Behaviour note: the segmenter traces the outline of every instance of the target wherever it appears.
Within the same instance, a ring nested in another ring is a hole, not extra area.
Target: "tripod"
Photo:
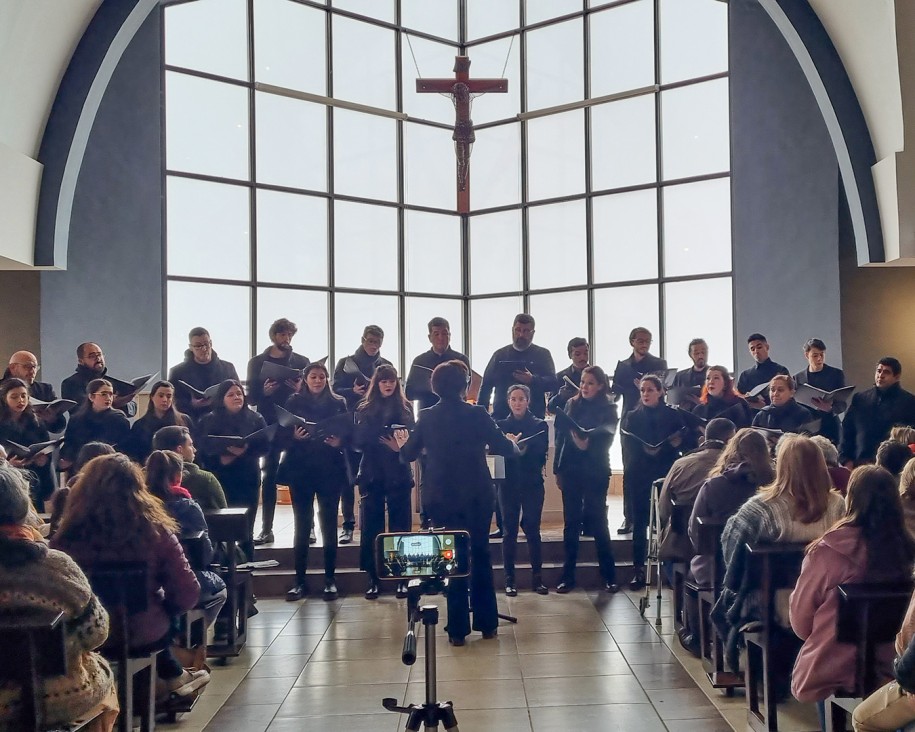
[[[424,627],[425,645],[425,702],[404,707],[398,706],[396,698],[383,698],[382,705],[388,710],[408,715],[405,731],[410,732],[417,732],[422,724],[427,729],[438,729],[440,721],[443,725],[445,732],[459,732],[457,722],[451,701],[438,702],[436,698],[436,628],[439,616],[438,608],[434,605],[418,605],[423,593],[436,594],[446,586],[441,579],[426,579],[421,581],[413,580],[409,585],[407,602],[408,630],[403,644],[402,660],[405,665],[413,665],[416,660],[416,624],[421,621]]]

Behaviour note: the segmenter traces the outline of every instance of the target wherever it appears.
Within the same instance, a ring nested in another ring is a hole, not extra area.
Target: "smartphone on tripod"
[[[406,581],[414,579],[442,579],[468,576],[470,571],[470,537],[466,531],[433,531],[411,533],[385,533],[378,535],[376,542],[376,566],[379,579]]]

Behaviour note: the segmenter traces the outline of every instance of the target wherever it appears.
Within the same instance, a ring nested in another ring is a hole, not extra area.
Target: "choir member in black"
[[[523,312],[515,316],[512,328],[512,343],[494,352],[484,372],[478,401],[479,405],[488,408],[492,403],[492,414],[495,419],[503,419],[510,414],[507,399],[507,391],[510,386],[520,382],[531,389],[530,411],[541,420],[545,415],[546,405],[545,394],[557,390],[558,386],[553,358],[547,349],[534,344],[535,322],[533,317]]]
[[[894,426],[915,426],[915,395],[903,390],[900,383],[902,367],[895,357],[884,357],[877,362],[875,377],[875,388],[854,394],[842,425],[842,435],[839,450],[840,462],[848,468],[874,462],[878,446],[887,437]]]
[[[507,456],[518,453],[518,447],[503,434],[485,410],[464,401],[470,372],[463,362],[456,360],[437,366],[432,377],[432,389],[441,398],[437,404],[422,412],[413,433],[408,437],[400,431],[394,436],[401,445],[400,459],[406,463],[413,462],[425,449],[428,485],[427,508],[435,526],[469,531],[471,547],[470,601],[468,605],[468,579],[451,578],[447,594],[448,622],[447,631],[451,644],[462,645],[471,628],[482,632],[484,638],[493,638],[497,635],[498,618],[488,536],[492,507],[492,481],[486,459],[487,445],[491,453]],[[474,608],[472,627],[469,613],[470,605]]]
[[[678,371],[674,379],[673,387],[685,390],[679,402],[679,407],[691,411],[698,405],[702,387],[704,386],[708,369],[708,346],[705,340],[700,338],[695,338],[688,344],[688,354],[692,362],[692,367]],[[699,391],[693,395],[690,390]]]
[[[194,327],[189,333],[189,346],[184,355],[184,361],[170,369],[168,379],[175,387],[175,404],[178,411],[188,415],[195,422],[213,409],[209,399],[198,397],[180,382],[188,384],[201,392],[228,379],[239,380],[235,366],[231,362],[221,360],[213,348],[212,340],[208,331],[202,327]]]
[[[759,385],[769,383],[773,377],[780,374],[789,375],[787,368],[769,359],[769,345],[765,336],[759,333],[753,333],[747,338],[748,348],[755,362],[754,366],[742,371],[738,378],[736,388],[741,395],[745,395]],[[768,403],[768,396],[765,391],[754,398],[748,398],[747,402],[753,409],[760,409]]]
[[[333,376],[334,391],[345,399],[349,410],[353,411],[364,396],[375,369],[382,365],[391,365],[391,362],[381,356],[380,351],[384,338],[383,328],[376,325],[366,325],[361,340],[361,344],[351,356],[341,358],[336,365]],[[343,516],[343,523],[339,539],[340,543],[347,544],[352,541],[355,524],[354,508],[355,504],[354,484],[350,482],[341,492],[341,509]],[[348,449],[345,454],[352,475],[360,457]]]
[[[343,449],[345,435],[310,435],[303,427],[295,427],[287,436],[285,453],[277,475],[279,482],[290,487],[295,522],[294,544],[296,585],[287,592],[287,600],[294,601],[304,598],[308,593],[306,576],[309,548],[309,536],[313,526],[315,497],[318,502],[318,518],[321,528],[324,550],[324,585],[323,596],[326,601],[336,599],[335,570],[337,550],[336,520],[337,508],[341,491],[350,482]],[[326,365],[314,361],[305,368],[304,388],[289,398],[284,406],[288,411],[310,422],[316,423],[347,412],[346,401],[331,390]]]
[[[735,392],[732,379],[727,368],[719,365],[714,365],[707,368],[706,381],[699,402],[693,411],[694,415],[706,421],[719,417],[729,419],[738,430],[750,426],[753,418],[753,413],[746,401]]]
[[[216,436],[246,437],[266,427],[263,416],[248,407],[242,385],[236,380],[225,380],[220,386],[214,398],[214,410],[201,419],[197,432],[200,439],[200,451],[205,467],[215,475],[222,487],[229,507],[246,507],[249,527],[249,537],[240,545],[250,562],[254,559],[253,534],[260,487],[259,458],[268,452],[271,444],[267,441],[253,441],[242,446],[221,444],[211,437]]]
[[[564,520],[563,541],[565,555],[562,576],[557,588],[558,593],[567,593],[575,587],[575,574],[583,516],[587,515],[594,538],[600,570],[608,592],[617,592],[614,561],[607,518],[606,499],[610,476],[609,451],[618,421],[616,406],[611,398],[608,377],[599,366],[588,366],[583,370],[579,393],[568,401],[564,410],[583,430],[591,430],[585,434],[560,429],[557,434],[555,470],[562,497]]]
[[[412,407],[403,394],[396,370],[392,366],[382,365],[376,369],[364,398],[357,407],[354,447],[362,453],[356,481],[361,497],[361,541],[360,550],[361,568],[370,576],[365,598],[371,600],[377,599],[379,591],[374,559],[375,538],[385,530],[385,505],[387,505],[387,530],[391,532],[409,532],[412,526],[411,503],[411,489],[414,483],[410,467],[399,460],[400,446],[394,436],[396,430],[412,430],[414,423]],[[406,584],[400,584],[397,590],[397,597],[406,597]]]
[[[431,374],[435,367],[442,363],[452,360],[460,360],[470,368],[469,360],[466,355],[456,351],[450,347],[450,341],[451,335],[449,322],[444,317],[433,317],[428,324],[428,338],[431,345],[430,349],[415,357],[409,370],[405,386],[406,398],[411,401],[418,401],[420,410],[427,408],[438,402],[438,397],[431,391]]]
[[[752,425],[756,427],[794,433],[801,432],[815,417],[810,410],[795,401],[796,386],[792,377],[785,375],[777,375],[770,381],[769,392],[770,404],[756,413]]]
[[[89,442],[97,441],[111,445],[123,453],[128,445],[130,437],[130,424],[123,412],[113,407],[115,396],[112,384],[104,379],[94,379],[88,383],[80,407],[69,419],[60,453],[60,468],[65,469],[70,467],[82,446]]]
[[[58,398],[53,386],[48,383],[37,381],[37,374],[41,368],[35,355],[27,351],[18,351],[10,357],[9,364],[1,380],[5,380],[11,377],[20,379],[27,384],[30,396],[40,401],[52,402]],[[51,433],[62,433],[66,426],[66,418],[63,413],[56,414],[46,411],[37,415]]]
[[[75,373],[63,380],[61,384],[61,397],[76,402],[78,406],[83,403],[86,397],[88,386],[91,381],[104,377],[108,372],[103,351],[99,345],[91,342],[86,342],[79,345],[77,349],[77,356],[78,362]],[[114,409],[121,411],[128,417],[134,417],[137,412],[137,404],[133,397],[115,397],[112,404]],[[72,415],[80,407],[73,407],[70,411]]]
[[[794,375],[796,385],[808,384],[818,389],[829,392],[845,387],[845,376],[842,370],[825,363],[826,344],[821,339],[811,338],[804,344],[804,352],[808,367]],[[821,400],[815,400],[818,409],[816,417],[823,419],[819,433],[835,444],[839,442],[841,426],[838,416],[847,409],[846,401],[821,402]]]
[[[31,499],[37,511],[43,511],[43,505],[51,496],[56,488],[56,477],[51,454],[43,454],[28,458],[17,457],[8,449],[7,440],[26,447],[49,440],[49,431],[42,421],[37,418],[30,405],[28,385],[23,380],[14,377],[4,380],[0,386],[0,443],[7,447],[9,463],[15,467],[24,469],[30,472],[29,478]]]
[[[548,591],[542,580],[542,568],[540,526],[544,497],[544,470],[549,442],[548,425],[529,411],[530,391],[526,385],[517,384],[509,388],[508,399],[511,416],[497,422],[498,427],[519,445],[520,455],[505,458],[505,480],[500,483],[498,493],[502,516],[504,536],[502,543],[503,562],[505,573],[505,591],[507,596],[516,596],[515,560],[519,523],[525,534],[532,571],[531,589],[544,596]]]
[[[578,388],[583,370],[590,364],[590,347],[588,341],[581,337],[575,337],[570,340],[567,346],[567,350],[571,363],[568,367],[560,371],[556,375],[558,390],[551,397],[548,404],[548,408],[551,413],[564,409],[566,403],[577,393],[577,389],[567,383],[566,378]]]
[[[624,444],[628,443],[628,448],[624,454],[624,490],[629,489],[633,524],[633,577],[630,583],[630,589],[638,590],[645,585],[645,562],[647,554],[647,530],[649,519],[652,484],[656,479],[664,477],[681,453],[681,448],[685,451],[695,447],[691,434],[687,429],[682,414],[664,403],[663,383],[657,376],[647,375],[641,380],[639,389],[641,398],[639,406],[623,417],[621,427]]]
[[[175,389],[172,383],[168,381],[156,381],[150,391],[148,407],[144,415],[133,423],[131,430],[130,439],[126,451],[129,456],[140,464],[145,464],[146,459],[153,450],[153,436],[162,427],[178,425],[192,429],[193,423],[190,417],[176,409],[175,402]]]
[[[249,361],[247,371],[248,402],[262,415],[267,425],[276,423],[275,405],[283,406],[291,395],[299,391],[302,382],[300,378],[287,379],[283,382],[262,378],[261,373],[264,363],[268,362],[294,369],[300,370],[309,365],[309,359],[293,351],[292,340],[297,332],[297,326],[285,317],[272,322],[268,332],[272,345]],[[276,443],[271,446],[263,461],[262,504],[262,522],[261,533],[254,539],[257,545],[274,543],[273,527],[277,494],[277,472],[281,456],[281,447]]]

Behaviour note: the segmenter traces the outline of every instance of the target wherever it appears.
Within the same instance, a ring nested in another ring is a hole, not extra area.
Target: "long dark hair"
[[[303,370],[303,386],[297,396],[303,399],[308,403],[320,404],[327,400],[345,402],[346,400],[334,392],[331,385],[329,372],[325,364],[321,362],[312,362]],[[316,369],[322,370],[326,376],[325,387],[318,395],[312,394],[306,383],[309,374]]]
[[[24,388],[28,397],[29,393],[29,386],[22,380],[18,378],[12,377],[7,379],[0,384],[0,421],[6,421],[14,419],[13,414],[7,403],[6,398],[9,393],[14,389],[19,388]],[[27,401],[26,407],[22,415],[23,421],[30,421],[38,422],[33,410],[30,402]]]
[[[585,367],[582,371],[582,378],[587,374],[592,375],[603,388],[602,392],[593,399],[599,403],[601,400],[607,403],[611,403],[609,377],[600,366],[593,365]],[[569,400],[572,410],[576,409],[579,403],[584,401],[579,392]]]
[[[92,411],[92,405],[89,396],[97,392],[106,385],[114,391],[112,383],[106,379],[98,378],[90,381],[86,387],[86,397],[83,403],[74,414],[74,416],[82,416]]]
[[[174,477],[181,478],[183,469],[183,460],[179,454],[169,450],[154,450],[147,459],[145,466],[146,485],[150,493],[164,502],[168,502],[174,498],[171,489]]]
[[[387,419],[399,419],[412,414],[411,404],[406,400],[395,368],[391,365],[383,364],[376,368],[365,395],[358,405],[357,410],[364,415],[373,417],[378,416]],[[395,390],[390,397],[383,397],[380,392],[380,381],[393,381],[397,384]]]
[[[173,384],[166,380],[161,380],[154,383],[149,393],[149,401],[147,409],[143,416],[148,416],[155,417],[155,408],[152,400],[156,393],[161,388],[171,388],[174,393],[175,389]],[[178,411],[173,400],[172,405],[166,413],[163,419],[165,425],[189,426],[186,421],[183,414]]]

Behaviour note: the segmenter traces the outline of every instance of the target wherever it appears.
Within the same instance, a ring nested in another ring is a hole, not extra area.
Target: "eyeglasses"
[[[40,365],[36,363],[28,363],[14,362],[9,365],[15,365],[20,366],[28,370],[32,371],[32,370],[36,371],[36,372],[40,370]]]
[[[379,339],[375,338],[365,338],[365,336],[362,340],[366,345],[377,346],[381,346],[383,342]]]
[[[97,391],[99,392],[95,392],[91,395],[96,396],[109,397],[113,398],[115,396],[113,391]]]
[[[100,352],[92,352],[85,354],[84,358],[87,359],[94,359],[101,358],[103,357],[103,353],[99,351]]]
[[[189,347],[193,350],[208,350],[212,348],[212,342],[208,342],[201,344],[189,344]]]

